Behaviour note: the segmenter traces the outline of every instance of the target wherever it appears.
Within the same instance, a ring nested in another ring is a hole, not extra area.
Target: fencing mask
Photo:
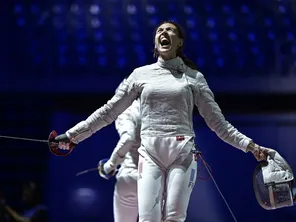
[[[254,172],[253,179],[253,185],[255,193],[256,198],[261,207],[267,210],[272,210],[280,208],[285,207],[293,206],[296,201],[296,188],[293,188],[294,180],[294,176],[292,170],[286,161],[279,153],[274,150],[270,149],[268,154],[267,161],[259,164],[256,168]]]

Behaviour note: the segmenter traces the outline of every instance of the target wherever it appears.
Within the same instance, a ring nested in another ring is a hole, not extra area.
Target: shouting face
[[[174,24],[168,23],[164,23],[158,27],[155,34],[155,48],[157,51],[158,55],[162,57],[165,60],[171,59],[176,57],[177,51],[183,45],[183,41],[184,40],[179,37],[179,33],[177,28]]]

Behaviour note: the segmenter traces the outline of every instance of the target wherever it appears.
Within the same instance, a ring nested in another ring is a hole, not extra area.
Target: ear
[[[180,39],[179,47],[182,47],[184,42],[184,40],[182,39]]]

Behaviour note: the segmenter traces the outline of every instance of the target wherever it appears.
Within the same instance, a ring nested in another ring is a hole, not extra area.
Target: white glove
[[[108,174],[114,170],[115,170],[113,163],[109,160],[103,165],[104,171],[107,175]]]

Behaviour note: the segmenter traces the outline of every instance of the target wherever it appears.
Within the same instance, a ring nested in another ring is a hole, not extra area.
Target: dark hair
[[[197,70],[198,69],[196,64],[186,56],[185,56],[183,52],[184,44],[180,47],[179,47],[176,53],[176,55],[180,57],[184,62],[187,66],[195,70]],[[156,33],[156,32],[159,26],[163,25],[161,24],[169,23],[175,25],[177,29],[179,38],[181,38],[184,42],[185,38],[185,33],[181,25],[173,21],[162,21],[156,28],[154,34],[155,37]],[[159,54],[156,48],[154,48],[154,57],[158,57]]]

